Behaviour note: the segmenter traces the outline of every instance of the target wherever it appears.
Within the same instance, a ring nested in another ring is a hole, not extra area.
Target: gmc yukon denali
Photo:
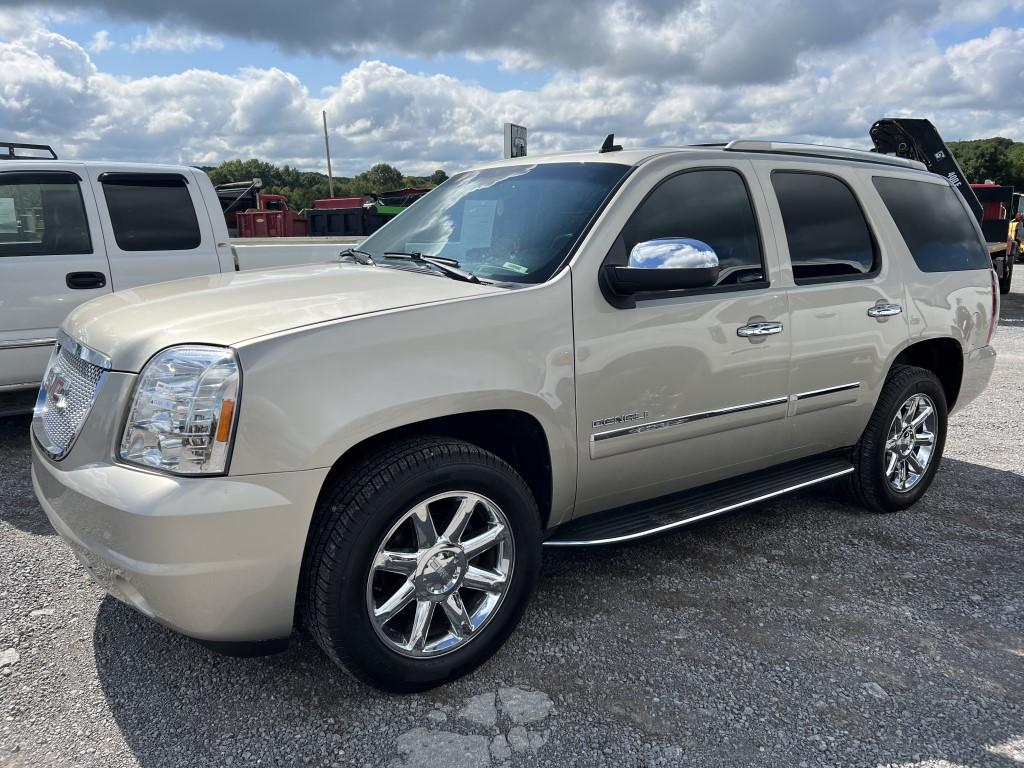
[[[99,584],[147,616],[214,647],[236,652],[277,651],[298,625],[339,665],[368,684],[399,692],[424,689],[465,674],[493,655],[516,626],[537,580],[542,546],[619,545],[826,481],[843,482],[850,498],[874,513],[902,511],[925,494],[941,462],[949,412],[979,396],[993,371],[999,293],[979,228],[956,188],[915,161],[860,151],[760,141],[735,141],[723,146],[624,150],[607,141],[600,151],[501,161],[456,175],[334,263],[198,277],[115,292],[78,307],[64,322],[42,384],[32,423],[35,490],[51,522]]]

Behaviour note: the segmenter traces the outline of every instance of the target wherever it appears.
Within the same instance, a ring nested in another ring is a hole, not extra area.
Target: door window
[[[93,252],[84,205],[78,177],[74,173],[36,172],[0,173],[0,256],[57,255],[88,254]]]
[[[194,249],[200,245],[201,235],[194,206],[184,178],[175,174],[152,176],[129,174],[105,174],[101,179],[112,228],[117,245],[122,251],[161,251]]]
[[[706,242],[716,252],[721,270],[716,286],[766,285],[766,274],[756,217],[744,179],[738,172],[724,168],[682,172],[666,179],[649,195],[633,214],[623,230],[622,237],[608,262],[624,264],[634,246],[645,241],[667,238],[686,238]]]
[[[961,200],[958,192],[946,185],[889,177],[874,177],[873,182],[919,268],[924,272],[956,271],[991,268],[991,260],[971,217]]]
[[[772,175],[772,183],[782,215],[795,282],[801,284],[826,280],[857,278],[874,274],[878,267],[878,255],[876,246],[861,208],[849,187],[836,177],[816,173],[775,171]]]

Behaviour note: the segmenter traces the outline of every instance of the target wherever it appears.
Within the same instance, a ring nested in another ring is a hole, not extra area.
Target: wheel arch
[[[911,365],[929,370],[939,379],[946,397],[948,411],[952,411],[960,393],[964,370],[964,354],[962,346],[956,339],[949,337],[937,337],[917,341],[902,349],[891,362],[890,371],[894,365]]]
[[[328,491],[338,476],[356,464],[365,456],[386,444],[409,438],[429,436],[454,438],[466,441],[493,453],[507,462],[520,474],[531,490],[541,512],[542,524],[546,527],[551,514],[554,489],[551,449],[543,425],[532,415],[521,410],[496,409],[450,414],[395,426],[365,438],[349,447],[333,464],[321,488],[320,497]],[[316,523],[315,513],[311,526]]]

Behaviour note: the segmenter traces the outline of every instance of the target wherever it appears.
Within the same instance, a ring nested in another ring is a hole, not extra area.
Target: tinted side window
[[[977,232],[969,213],[961,202],[958,193],[950,186],[890,177],[874,177],[873,182],[919,268],[925,272],[972,270],[992,268],[990,257]]]
[[[73,174],[42,174],[18,173],[14,174],[0,174],[0,256],[49,255],[92,254],[92,247],[83,200],[78,180]]]
[[[121,251],[134,251],[186,250],[199,247],[201,236],[194,207],[184,180],[154,180],[141,179],[137,181],[119,179],[116,183],[103,182],[103,189],[116,242]]]
[[[703,241],[712,247],[718,256],[721,272],[717,285],[763,282],[766,278],[755,215],[745,183],[739,173],[729,170],[702,170],[681,173],[667,179],[657,187],[632,215],[622,233],[627,255],[637,243],[660,238],[690,238]]]
[[[877,251],[863,213],[851,190],[840,179],[820,174],[793,172],[773,172],[772,182],[782,215],[795,282],[799,283],[816,280],[859,276],[874,272],[877,265]]]

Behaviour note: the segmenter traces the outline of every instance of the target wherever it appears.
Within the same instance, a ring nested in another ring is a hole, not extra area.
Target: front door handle
[[[737,331],[737,336],[744,338],[769,336],[781,333],[784,328],[782,322],[754,322],[738,328]]]
[[[875,305],[867,309],[867,316],[875,318],[881,318],[893,316],[901,314],[903,310],[902,306],[898,304],[883,304]]]
[[[69,289],[94,289],[106,287],[106,277],[103,272],[83,271],[81,272],[72,272],[66,274],[66,284]]]

